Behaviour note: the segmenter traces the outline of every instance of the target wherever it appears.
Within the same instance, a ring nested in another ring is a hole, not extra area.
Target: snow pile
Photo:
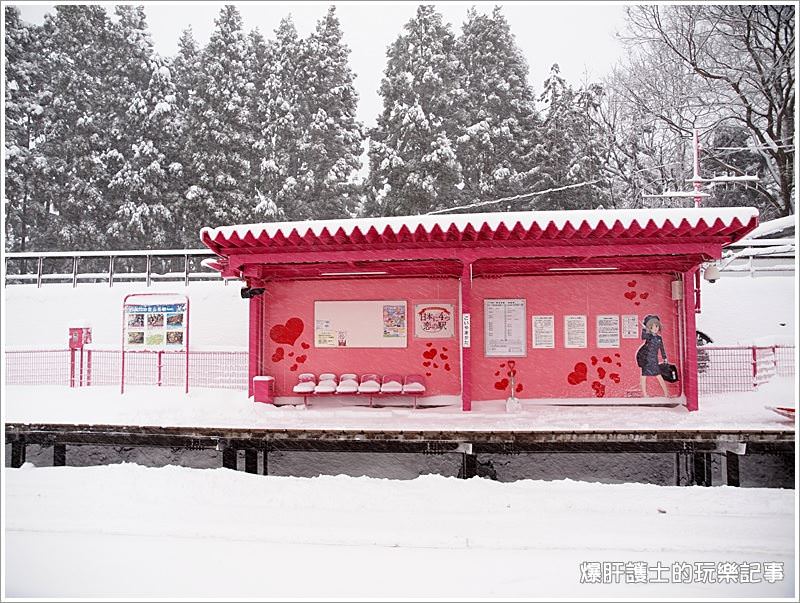
[[[33,468],[29,465],[6,472],[6,595],[14,597],[173,597],[342,598],[423,597],[654,597],[792,597],[794,581],[794,494],[793,490],[667,487],[638,484],[605,485],[568,481],[545,482],[528,480],[509,483],[428,476],[406,481],[336,476],[312,478],[266,477],[221,469],[147,468],[129,464],[84,468]],[[581,583],[581,564],[604,561],[668,566],[677,563],[733,563],[783,564],[783,579],[751,583],[624,583]]]
[[[785,430],[794,428],[792,423],[763,407],[768,406],[795,406],[793,379],[776,377],[756,391],[701,397],[699,411],[689,413],[685,407],[581,406],[546,406],[521,401],[521,411],[507,413],[505,401],[475,403],[471,412],[463,412],[459,405],[436,408],[369,408],[334,398],[316,398],[311,406],[276,406],[252,402],[244,391],[191,389],[187,396],[181,388],[129,387],[122,396],[117,387],[10,386],[6,388],[6,421],[24,423],[102,424],[287,429],[514,431],[656,429],[729,429]]]

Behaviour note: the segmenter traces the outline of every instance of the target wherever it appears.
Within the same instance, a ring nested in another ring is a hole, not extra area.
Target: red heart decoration
[[[440,359],[443,360],[447,360],[449,358],[448,356],[444,354],[440,354]]]
[[[496,371],[494,374],[495,376],[499,376],[500,375],[500,371]]]
[[[594,367],[596,365],[598,361],[597,357],[593,356],[591,358],[591,363]]]
[[[619,353],[615,353],[614,356],[618,358],[620,358],[621,357]]]
[[[619,362],[618,362],[616,364],[618,367],[622,367],[622,364]]]
[[[310,344],[306,343],[307,342],[303,342],[302,341],[301,346],[304,350],[310,348]]]
[[[301,364],[305,362],[307,358],[307,355],[305,354],[299,356],[297,356],[296,361],[296,362]]]
[[[298,365],[297,364],[293,364],[290,368],[290,371],[296,371],[298,367]]]
[[[438,352],[435,348],[433,348],[426,351],[422,354],[424,358],[431,360],[436,357],[436,356]]]
[[[283,348],[280,347],[276,349],[276,350],[271,357],[273,362],[278,362],[284,358],[284,352]]]
[[[628,287],[632,287],[631,288],[636,286],[637,282],[636,280],[633,280],[627,283]]]
[[[443,347],[442,350],[446,352],[448,349],[445,347]]]
[[[509,368],[512,369],[515,367],[515,361],[513,360],[509,360],[508,363],[507,362]]]
[[[611,363],[612,361],[610,356],[604,356],[603,358],[603,362],[606,363]]]
[[[432,377],[432,373],[428,372],[426,372],[426,376],[430,377],[431,375]]]
[[[434,363],[433,366],[433,368],[439,368],[438,364]]]
[[[431,366],[431,362],[429,361],[425,361],[421,364],[426,367],[430,367]]]
[[[574,371],[580,374],[586,375],[588,371],[588,367],[585,363],[579,362],[580,363],[576,363],[574,367]]]
[[[634,291],[630,291],[625,293],[624,292],[624,297],[625,297],[630,300],[632,300],[636,298],[636,292]]]
[[[284,325],[275,325],[270,330],[270,337],[274,342],[282,344],[293,345],[303,331],[304,329],[304,323],[300,318],[295,317],[288,319]]]
[[[451,368],[448,362],[444,366],[444,368],[446,371],[450,371],[451,369]]]
[[[523,385],[524,384],[520,383],[516,385],[516,392],[518,393],[522,391],[523,389]]]
[[[604,385],[598,381],[594,381],[592,384],[592,388],[594,391],[596,397],[604,397],[605,393],[605,385]]]
[[[641,304],[639,303],[641,302],[637,301],[635,302],[634,302],[636,306],[638,306]]]
[[[504,378],[500,381],[495,383],[494,386],[497,390],[505,390],[508,386],[509,382],[508,379]]]
[[[288,355],[289,357],[293,357],[294,356],[294,352],[292,351],[288,353]]]
[[[588,368],[586,364],[581,362],[575,364],[573,372],[568,375],[567,380],[571,385],[576,385],[582,382],[587,380],[587,374]]]
[[[602,367],[598,367],[597,371],[598,375],[599,378],[602,379],[604,378],[606,374],[606,370]]]
[[[428,342],[427,341],[426,346],[430,347],[434,344],[432,342]]]
[[[615,383],[620,383],[620,375],[616,373],[611,373],[609,376],[611,380]]]
[[[649,293],[647,292],[642,292],[644,293],[640,293],[639,297],[642,299],[646,299],[649,297]]]

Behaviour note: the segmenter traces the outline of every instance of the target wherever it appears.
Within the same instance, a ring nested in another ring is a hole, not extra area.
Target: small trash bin
[[[253,379],[254,402],[273,404],[274,402],[274,377],[270,376],[255,376]]]

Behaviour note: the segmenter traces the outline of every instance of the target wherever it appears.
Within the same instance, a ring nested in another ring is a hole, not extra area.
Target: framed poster
[[[622,315],[622,338],[627,339],[638,339],[640,335],[639,330],[639,322],[638,315]]]
[[[565,348],[587,348],[587,319],[586,315],[564,315],[564,328]]]
[[[356,301],[314,301],[315,347],[320,348],[407,348],[407,302],[403,300],[358,300]]]
[[[596,318],[596,342],[597,348],[620,348],[620,319],[619,315],[598,315]]]
[[[418,303],[414,305],[415,338],[427,339],[444,338],[452,338],[454,334],[454,304],[450,303],[433,302],[429,303]]]
[[[124,326],[125,330],[123,344],[124,348],[128,350],[144,350],[153,351],[166,350],[183,351],[185,344],[186,320],[186,303],[158,304],[124,304],[125,317]]]
[[[527,355],[526,342],[526,299],[484,299],[485,357],[523,357]]]
[[[534,315],[532,318],[532,349],[551,349],[555,347],[555,336],[554,315]]]

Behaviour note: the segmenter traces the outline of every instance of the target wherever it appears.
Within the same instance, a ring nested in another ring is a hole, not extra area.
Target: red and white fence
[[[5,351],[6,385],[62,385],[74,387],[92,385],[120,385],[120,350],[85,350],[82,356],[79,351],[61,350]],[[701,394],[709,394],[752,390],[776,376],[793,377],[795,373],[795,346],[750,346],[746,347],[700,346],[698,352],[699,390]],[[191,387],[248,389],[248,352],[189,351],[189,380]],[[183,386],[185,366],[183,352],[126,351],[126,385]]]
[[[7,351],[5,353],[6,375],[6,385],[63,385],[72,387],[98,385],[119,385],[121,374],[121,352],[117,350],[84,350],[82,355],[79,350]],[[248,389],[248,352],[189,351],[189,382],[192,387],[235,389]],[[185,377],[185,358],[183,352],[161,351],[125,351],[126,368],[125,385],[184,386]]]

